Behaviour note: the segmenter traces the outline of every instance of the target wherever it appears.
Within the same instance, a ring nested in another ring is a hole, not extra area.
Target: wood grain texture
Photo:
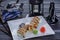
[[[59,33],[56,33],[55,37],[49,37],[51,36],[47,37],[39,38],[27,39],[30,40],[41,40],[39,39],[44,40],[54,40],[59,39],[60,35]],[[57,16],[60,17],[60,4],[60,0],[54,0],[55,4],[55,11]],[[30,12],[27,11],[29,11],[28,7],[29,8],[28,0],[20,0],[20,3],[24,3],[24,13],[23,14],[25,15]],[[51,0],[44,0],[44,12],[45,16],[50,13],[47,11],[49,10],[48,7],[49,9],[49,4]],[[11,37],[7,36],[7,35],[0,31],[0,40],[12,40]],[[60,30],[60,21],[58,23],[54,25],[51,25],[51,27],[55,30]],[[16,1],[14,0],[9,0],[5,1],[4,3],[1,3],[5,6],[6,5],[11,1]],[[1,24],[0,23],[0,29],[1,27],[4,31],[5,30]],[[60,20],[60,19],[59,17],[59,20]]]

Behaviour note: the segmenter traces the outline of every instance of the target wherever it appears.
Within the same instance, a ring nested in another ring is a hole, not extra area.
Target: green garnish
[[[36,34],[38,33],[38,30],[33,30],[33,33]]]

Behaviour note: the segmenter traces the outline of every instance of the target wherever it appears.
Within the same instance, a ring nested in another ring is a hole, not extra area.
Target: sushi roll
[[[33,30],[33,25],[29,24],[26,26],[28,26],[28,30],[31,31]]]
[[[33,20],[31,21],[37,24],[40,22],[36,20]]]
[[[20,28],[17,32],[23,36],[24,38],[24,36],[27,31],[26,29],[22,28]]]
[[[35,20],[39,21],[40,19],[38,17],[34,17]]]

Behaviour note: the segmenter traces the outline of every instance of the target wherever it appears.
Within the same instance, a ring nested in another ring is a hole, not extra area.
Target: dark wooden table
[[[54,35],[47,36],[34,38],[30,39],[26,39],[29,40],[60,40],[60,22],[59,20],[56,24],[52,25],[50,23],[51,28],[52,27],[56,34]],[[12,38],[0,31],[0,40],[12,40]],[[5,30],[1,24],[0,23],[0,28],[4,29]],[[59,19],[60,19],[60,18],[59,17]]]

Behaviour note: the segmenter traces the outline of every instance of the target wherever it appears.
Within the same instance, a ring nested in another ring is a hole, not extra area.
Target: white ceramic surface
[[[22,18],[23,19],[12,20],[7,22],[11,31],[13,39],[14,40],[21,40],[30,38],[43,36],[47,35],[51,35],[55,34],[55,33],[45,20],[42,16],[39,16],[40,20],[40,22],[39,22],[37,30],[38,30],[43,26],[46,28],[46,32],[45,33],[41,33],[39,30],[37,35],[32,34],[34,33],[28,32],[26,33],[25,38],[23,38],[20,36],[18,36],[17,31],[19,27],[20,24],[23,23],[29,23],[31,21],[32,17]]]

